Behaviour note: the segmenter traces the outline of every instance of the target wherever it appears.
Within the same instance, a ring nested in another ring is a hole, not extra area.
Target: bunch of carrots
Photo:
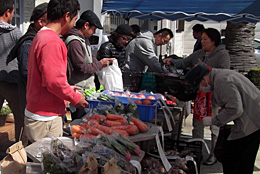
[[[112,133],[119,134],[125,137],[125,138],[129,138],[129,135],[134,135],[140,132],[144,132],[148,130],[148,126],[140,120],[136,118],[132,117],[128,120],[123,116],[122,115],[108,114],[106,116],[102,115],[93,115],[89,118],[86,120],[88,121],[81,125],[75,125],[71,126],[71,130],[73,133],[73,138],[75,138],[79,139],[80,137],[93,138],[93,136],[97,136],[97,135],[105,133],[106,134],[111,135]]]

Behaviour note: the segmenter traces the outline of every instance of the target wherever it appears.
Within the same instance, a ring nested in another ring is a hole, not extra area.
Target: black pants
[[[260,142],[260,130],[257,131],[243,138],[235,140],[227,141],[224,143],[223,148],[223,155],[222,153],[223,160],[222,164],[223,166],[223,170],[224,174],[252,174],[254,169],[254,165]]]

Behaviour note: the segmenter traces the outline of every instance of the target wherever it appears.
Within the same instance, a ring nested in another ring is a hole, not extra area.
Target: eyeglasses
[[[131,39],[132,38],[126,38],[128,37],[121,36],[121,38],[125,41],[129,42]]]

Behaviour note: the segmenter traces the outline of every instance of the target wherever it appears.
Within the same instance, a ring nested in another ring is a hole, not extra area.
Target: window
[[[254,48],[256,49],[260,49],[260,40],[254,40]]]
[[[24,28],[23,25],[23,18],[22,20],[23,12],[23,7],[22,0],[15,0],[14,2],[14,6],[15,10],[14,15],[12,21],[12,25],[16,25],[23,33]]]

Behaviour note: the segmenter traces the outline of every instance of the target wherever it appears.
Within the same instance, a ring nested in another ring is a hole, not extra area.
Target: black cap
[[[133,34],[131,32],[133,31],[131,27],[129,25],[125,24],[123,24],[119,25],[116,29],[115,32],[125,35],[131,36]]]
[[[85,11],[81,14],[79,21],[82,20],[80,21],[88,22],[93,25],[97,27],[96,28],[100,29],[104,29],[103,28],[98,17],[97,16],[93,11],[89,10]]]
[[[39,19],[41,17],[46,13],[47,13],[47,9],[48,3],[43,3],[35,7],[33,11],[31,16],[30,21],[34,21]]]
[[[198,65],[196,66],[189,71],[185,76],[185,81],[189,83],[192,87],[194,89],[196,89],[198,87],[204,76],[208,74],[210,70],[205,66],[201,65]]]

